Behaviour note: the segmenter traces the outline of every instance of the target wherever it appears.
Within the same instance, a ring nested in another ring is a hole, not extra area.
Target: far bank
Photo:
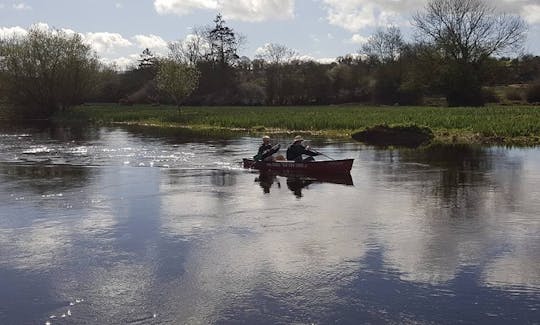
[[[430,128],[435,135],[434,142],[443,143],[463,143],[531,146],[540,144],[540,106],[440,107],[414,106],[408,107],[343,105],[319,106],[285,106],[279,107],[257,106],[227,107],[184,107],[140,105],[124,106],[113,104],[92,104],[79,106],[54,116],[55,120],[63,122],[74,121],[86,121],[97,124],[131,124],[167,127],[186,127],[196,129],[234,130],[257,133],[303,133],[336,137],[349,137],[355,132],[378,125],[415,125]]]

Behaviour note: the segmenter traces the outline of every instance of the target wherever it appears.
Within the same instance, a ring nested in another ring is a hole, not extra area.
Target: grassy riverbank
[[[413,124],[430,128],[435,133],[435,141],[440,142],[479,143],[523,145],[540,145],[540,106],[489,106],[478,108],[406,107],[333,106],[297,107],[183,107],[181,112],[174,107],[141,105],[129,107],[114,105],[83,105],[54,117],[61,120],[87,120],[100,124],[121,123],[141,124],[171,127],[178,126],[186,126],[194,128],[235,129],[258,132],[303,132],[333,136],[350,136],[353,132],[380,124],[394,125],[399,124]]]

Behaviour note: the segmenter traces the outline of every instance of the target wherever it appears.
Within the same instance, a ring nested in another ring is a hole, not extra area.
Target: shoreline
[[[144,127],[180,128],[210,133],[221,132],[256,134],[282,134],[287,135],[300,134],[350,140],[353,133],[379,125],[396,126],[414,126],[430,128],[435,138],[430,143],[453,144],[468,144],[502,146],[531,147],[540,146],[540,106],[530,105],[526,106],[520,105],[513,106],[495,105],[480,107],[454,107],[402,106],[398,107],[349,105],[311,106],[184,106],[180,110],[174,106],[160,106],[144,105],[124,106],[112,104],[84,104],[63,112],[59,112],[52,117],[53,122],[64,124],[77,123],[88,123],[98,125],[136,125]]]
[[[223,131],[237,133],[244,133],[260,135],[266,134],[273,135],[286,135],[293,136],[298,134],[339,139],[347,139],[352,141],[356,141],[351,136],[354,132],[350,130],[293,130],[274,128],[235,128],[219,126],[164,123],[156,123],[127,121],[125,122],[111,122],[110,125],[119,125],[174,129],[175,128],[196,131],[213,131],[218,132]],[[430,144],[463,144],[474,145],[497,146],[532,147],[540,146],[540,136],[531,136],[527,137],[523,136],[516,137],[488,136],[484,136],[478,133],[466,132],[459,130],[449,131],[445,130],[434,131],[434,138]]]

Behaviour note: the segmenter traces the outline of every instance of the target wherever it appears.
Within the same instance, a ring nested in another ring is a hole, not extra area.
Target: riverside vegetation
[[[9,114],[20,119],[47,118],[59,111],[65,111],[80,103],[163,104],[202,106],[262,106],[341,105],[345,103],[361,103],[365,105],[400,105],[483,106],[489,103],[537,103],[540,99],[540,57],[525,54],[510,58],[503,55],[523,53],[522,47],[528,28],[522,16],[504,13],[486,0],[429,0],[410,23],[419,36],[410,42],[404,39],[399,28],[391,26],[376,31],[357,52],[344,54],[331,62],[323,62],[303,56],[282,44],[267,43],[252,59],[239,52],[246,38],[227,25],[220,13],[209,26],[194,26],[190,37],[170,42],[166,56],[156,55],[146,48],[132,66],[122,68],[104,63],[79,34],[34,27],[25,35],[0,38],[0,55],[2,62],[0,73],[0,100],[6,102],[3,114]],[[356,114],[353,121],[347,121],[347,114],[335,120],[331,113],[328,122],[321,117],[322,128],[353,129],[359,127]],[[307,128],[303,125],[289,125],[297,120],[286,115],[286,128]],[[401,115],[390,119],[402,122]]]
[[[26,119],[54,117],[61,120],[89,120],[97,122],[165,126],[183,126],[208,130],[236,130],[268,132],[306,132],[336,136],[348,136],[374,126],[400,126],[391,130],[428,130],[440,142],[539,145],[538,107],[521,105],[526,103],[534,104],[540,102],[540,56],[524,55],[514,58],[504,58],[503,53],[520,53],[528,29],[523,17],[502,12],[484,0],[429,0],[424,8],[410,21],[420,36],[415,42],[405,42],[398,27],[377,30],[356,54],[344,54],[329,64],[303,58],[293,50],[281,44],[267,44],[253,60],[239,54],[245,38],[229,27],[219,13],[211,25],[194,27],[192,37],[168,43],[169,51],[166,57],[155,56],[149,49],[144,50],[137,64],[124,71],[103,64],[80,35],[57,30],[32,29],[24,36],[8,38],[0,37],[0,54],[3,63],[0,72],[0,117]],[[123,105],[82,106],[73,107],[80,104],[104,102]],[[487,103],[512,104],[512,107],[483,105]],[[343,103],[389,106],[351,106]],[[444,107],[415,106],[433,104]],[[158,105],[175,103],[176,107]]]
[[[136,105],[129,107],[114,105],[84,105],[55,115],[56,120],[65,122],[83,120],[99,124],[113,124],[117,123],[167,127],[187,127],[192,129],[235,130],[246,132],[282,133],[303,132],[311,134],[339,137],[349,137],[355,132],[379,125],[415,125],[429,128],[435,136],[434,142],[445,143],[470,143],[516,145],[540,145],[540,106],[510,106],[460,107],[449,108],[420,106],[414,107],[384,107],[348,105],[289,107],[291,106],[273,107],[262,106],[250,107],[183,107],[181,111],[176,107],[166,106]]]

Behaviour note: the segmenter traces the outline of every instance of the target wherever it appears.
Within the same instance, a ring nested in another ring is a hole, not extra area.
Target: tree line
[[[170,43],[167,57],[157,57],[148,48],[141,54],[137,65],[123,71],[100,64],[97,57],[78,35],[68,35],[60,31],[48,31],[32,30],[23,38],[4,39],[0,41],[0,93],[4,102],[33,114],[49,115],[56,111],[85,102],[116,102],[127,105],[138,103],[189,105],[312,105],[350,103],[366,103],[390,105],[420,105],[426,103],[426,98],[443,98],[447,106],[481,106],[495,95],[485,87],[514,84],[529,84],[527,99],[532,102],[539,101],[540,75],[540,57],[529,55],[507,57],[503,55],[518,51],[526,36],[526,25],[520,16],[500,13],[483,0],[430,0],[423,11],[414,16],[412,22],[417,34],[414,42],[406,42],[397,26],[377,30],[356,54],[343,55],[330,64],[303,59],[293,50],[281,44],[267,44],[257,56],[251,59],[238,54],[245,38],[227,25],[219,13],[211,25],[194,28],[193,34],[185,40]],[[508,97],[522,97],[517,88]]]

